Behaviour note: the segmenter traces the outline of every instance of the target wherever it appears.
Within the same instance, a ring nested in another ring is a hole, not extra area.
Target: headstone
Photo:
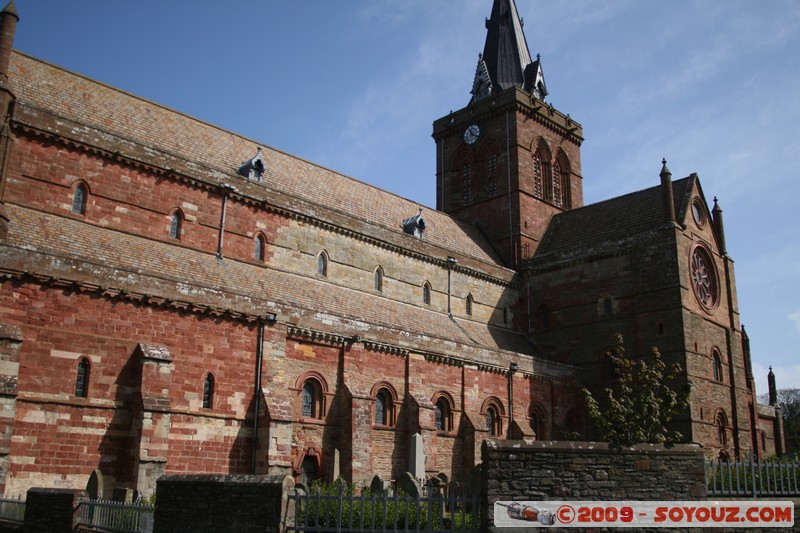
[[[373,496],[381,496],[386,494],[389,487],[389,483],[383,479],[380,475],[375,475],[372,480],[370,486],[370,491]]]
[[[414,478],[420,480],[425,478],[425,457],[423,449],[423,439],[421,434],[415,433],[411,438],[409,472]]]
[[[408,472],[404,472],[397,480],[397,487],[399,491],[412,498],[418,498],[422,497],[422,488],[418,479]]]
[[[336,480],[340,478],[340,452],[338,448],[334,448],[333,460],[332,473],[332,479]]]

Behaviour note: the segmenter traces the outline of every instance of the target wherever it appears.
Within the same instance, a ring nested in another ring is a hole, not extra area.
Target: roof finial
[[[667,162],[665,158],[662,158],[662,168],[660,173],[660,177],[665,178],[663,177],[667,176],[671,178],[672,174],[667,165]]]

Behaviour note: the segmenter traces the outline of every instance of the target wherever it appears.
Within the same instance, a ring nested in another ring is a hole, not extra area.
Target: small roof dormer
[[[261,151],[261,147],[258,147],[256,156],[243,162],[236,172],[241,176],[254,181],[262,181],[263,176],[266,166]]]
[[[402,225],[404,232],[408,234],[421,239],[427,226],[422,214],[422,209],[420,208],[418,214],[412,217],[403,220]]]

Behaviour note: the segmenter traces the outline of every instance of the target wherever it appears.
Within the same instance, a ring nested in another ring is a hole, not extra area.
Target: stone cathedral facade
[[[581,124],[549,104],[541,59],[532,60],[513,0],[495,0],[468,105],[434,122],[437,207],[429,208],[12,49],[18,14],[12,2],[0,15],[0,462],[0,486],[11,496],[34,486],[88,488],[94,495],[124,488],[150,495],[162,473],[287,473],[304,480],[339,477],[361,484],[377,473],[391,480],[408,470],[412,435],[422,435],[426,476],[442,472],[458,480],[480,461],[481,442],[486,438],[556,439],[593,437],[580,391],[611,380],[602,354],[620,332],[630,354],[646,354],[653,345],[686,369],[680,385],[691,387],[691,406],[674,425],[714,457],[782,453],[780,411],[757,403],[746,332],[740,327],[732,260],[726,252],[721,210],[706,197],[696,174],[673,181],[665,162],[651,188],[591,205],[582,205]]]

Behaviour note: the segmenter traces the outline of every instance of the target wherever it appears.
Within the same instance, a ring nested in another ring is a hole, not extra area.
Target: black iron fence
[[[706,471],[708,496],[762,497],[783,496],[800,496],[800,463],[797,459],[791,460],[786,459],[762,461],[752,455],[748,459],[741,461],[712,461],[706,463]]]
[[[140,503],[128,503],[97,499],[99,500],[81,500],[76,511],[79,528],[91,528],[100,531],[118,533],[151,533],[153,529],[154,506]]]
[[[20,498],[16,499],[12,498],[0,498],[0,519],[8,522],[21,523],[24,521],[25,509],[25,501]]]
[[[437,532],[448,531],[475,532],[480,530],[480,508],[478,494],[468,495],[454,485],[437,488],[427,488],[424,495],[418,497],[392,491],[373,493],[366,488],[359,493],[341,482],[328,486],[313,486],[306,491],[297,491],[288,497],[295,503],[295,521],[289,528],[299,532],[322,532],[355,533],[372,531]]]

